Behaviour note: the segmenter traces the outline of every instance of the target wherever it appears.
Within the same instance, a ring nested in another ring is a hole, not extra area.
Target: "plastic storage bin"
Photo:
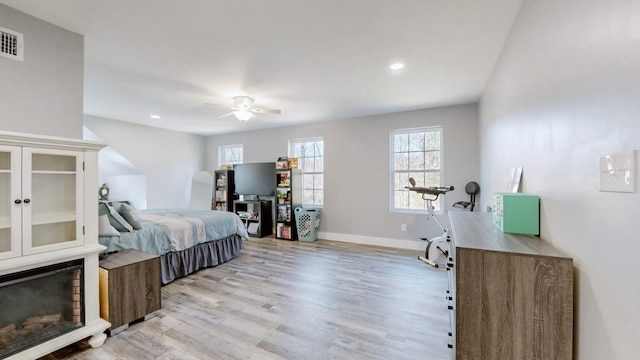
[[[299,241],[310,242],[317,240],[318,228],[319,228],[321,209],[306,209],[299,207],[294,209],[295,215],[297,228],[298,238]]]

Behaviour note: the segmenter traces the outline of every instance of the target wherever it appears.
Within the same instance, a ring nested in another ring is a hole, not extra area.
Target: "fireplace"
[[[0,358],[7,357],[85,326],[84,301],[84,259],[79,259],[0,276]]]

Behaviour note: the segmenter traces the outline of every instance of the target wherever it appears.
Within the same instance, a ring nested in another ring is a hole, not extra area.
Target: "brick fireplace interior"
[[[0,276],[0,334],[0,359],[9,356],[84,326],[85,321],[84,310],[84,259],[78,259],[57,264]]]

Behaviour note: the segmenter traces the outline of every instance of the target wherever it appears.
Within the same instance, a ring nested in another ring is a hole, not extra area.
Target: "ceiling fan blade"
[[[229,113],[224,114],[218,117],[218,118],[222,118],[227,117],[233,115],[233,112],[229,112]]]
[[[213,107],[224,108],[229,108],[229,105],[227,104],[215,103],[205,102],[204,105]]]
[[[281,114],[281,110],[277,109],[265,109],[257,108],[253,108],[248,111],[258,114]]]

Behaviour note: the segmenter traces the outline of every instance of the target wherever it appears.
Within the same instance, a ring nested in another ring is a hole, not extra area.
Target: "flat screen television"
[[[235,193],[246,196],[274,196],[276,187],[276,166],[275,162],[267,162],[263,163],[254,163],[238,164],[234,166]]]

